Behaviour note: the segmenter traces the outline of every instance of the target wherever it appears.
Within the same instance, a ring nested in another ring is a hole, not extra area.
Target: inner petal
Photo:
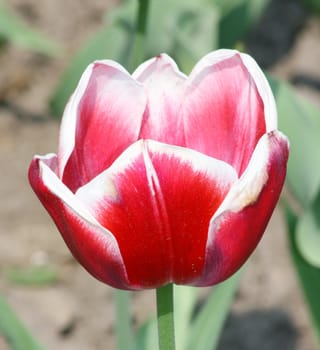
[[[131,144],[137,140],[139,133],[146,102],[145,94],[141,85],[131,78],[129,74],[107,61],[102,61],[94,64],[85,90],[82,97],[77,103],[77,109],[72,112],[77,113],[76,119],[75,142],[73,150],[64,169],[63,182],[73,191],[82,186],[111,165],[114,160]]]
[[[250,159],[257,142],[266,130],[263,102],[257,90],[254,80],[243,63],[239,54],[235,55],[210,65],[210,60],[214,61],[214,54],[204,60],[199,62],[195,69],[195,74],[191,74],[183,108],[186,139],[186,145],[203,153],[231,164],[237,171],[240,176],[244,171]]]
[[[180,112],[183,101],[182,97],[185,86],[186,76],[181,73],[173,60],[165,54],[162,54],[157,57],[148,61],[143,64],[133,73],[133,77],[143,84],[147,97],[147,106],[144,115],[139,138],[144,139],[151,139],[165,143],[174,145],[185,146],[185,139],[183,121],[182,116]]]

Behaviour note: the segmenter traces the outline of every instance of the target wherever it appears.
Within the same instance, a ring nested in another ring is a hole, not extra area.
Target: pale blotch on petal
[[[213,218],[212,221],[223,212],[226,210],[237,211],[249,205],[254,203],[257,199],[263,187],[267,181],[268,177],[267,169],[266,165],[269,157],[269,147],[268,145],[270,141],[268,135],[265,133],[259,141],[247,168],[238,181],[233,185],[225,199]]]

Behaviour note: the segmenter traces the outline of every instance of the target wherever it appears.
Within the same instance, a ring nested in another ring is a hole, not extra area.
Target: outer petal
[[[59,149],[59,174],[65,184],[73,191],[89,181],[99,173],[109,167],[122,151],[138,139],[144,111],[146,107],[146,97],[142,86],[137,82],[118,64],[112,61],[97,61],[89,66],[84,73],[75,92],[67,105],[63,118],[61,129]]]
[[[174,145],[185,146],[184,128],[182,116],[180,112],[183,102],[184,104],[183,93],[185,86],[186,76],[181,73],[173,60],[165,54],[162,54],[157,57],[149,60],[144,63],[133,73],[133,77],[143,84],[148,98],[147,105],[139,138],[144,139],[151,139]]]
[[[258,243],[267,225],[279,197],[285,178],[289,147],[286,137],[279,132],[275,131],[263,136],[259,142],[248,167],[242,177],[233,186],[223,202],[211,220],[206,250],[206,261],[202,276],[194,285],[200,286],[212,285],[224,280],[234,273],[247,259]]]
[[[55,222],[67,245],[77,260],[96,278],[114,287],[124,289],[133,289],[134,285],[129,285],[126,272],[117,242],[111,233],[100,225],[67,187],[64,186],[55,173],[55,169],[57,162],[56,155],[51,154],[44,157],[35,157],[32,162],[29,169],[29,180],[32,187],[36,194]]]
[[[241,174],[247,166],[257,143],[261,136],[268,130],[276,129],[276,110],[271,91],[262,73],[254,60],[233,50],[219,50],[209,54],[199,61],[191,73],[188,81],[188,85],[185,95],[185,102],[183,106],[186,146],[197,150],[210,156],[223,160],[232,165]]]
[[[109,169],[79,190],[76,195],[88,208],[100,223],[112,232],[118,241],[130,282],[145,288],[154,288],[172,281],[183,284],[189,284],[201,274],[203,268],[205,249],[210,219],[221,203],[233,182],[237,180],[237,175],[233,168],[226,163],[210,158],[192,150],[171,146],[148,140],[138,142],[125,151]]]

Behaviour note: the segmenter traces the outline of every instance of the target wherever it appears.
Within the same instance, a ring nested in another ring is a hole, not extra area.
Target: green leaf
[[[149,56],[154,56],[159,54],[159,52],[165,52],[172,56],[178,63],[181,70],[187,73],[200,58],[217,47],[219,12],[212,2],[202,0],[196,3],[193,1],[176,1],[164,0],[162,1],[153,1],[150,5],[150,14],[148,22],[148,34],[146,40],[146,51]],[[153,40],[156,36],[157,40]]]
[[[290,154],[288,164],[287,181],[294,194],[302,206],[307,207],[314,199],[320,188],[320,126],[320,111],[309,102],[295,94],[290,86],[285,83],[269,77],[269,81],[273,90],[276,99],[279,117],[279,129],[283,131],[288,137],[290,142]]]
[[[157,321],[154,317],[145,323],[140,327],[135,335],[135,349],[138,350],[156,350],[159,348],[158,344],[158,340]]]
[[[320,268],[320,239],[319,206],[316,211],[314,207],[306,210],[300,219],[297,225],[296,236],[296,244],[299,251],[303,258],[311,265],[315,267]]]
[[[315,267],[320,268],[320,253],[319,255],[320,248],[320,191],[316,198],[312,203],[303,213],[299,218],[296,229],[296,233],[295,235],[297,248],[302,257],[311,265]]]
[[[129,57],[130,47],[132,40],[132,31],[133,24],[128,19],[132,21],[135,8],[134,4],[130,0],[126,5],[109,13],[107,17],[105,26],[88,41],[86,46],[77,54],[65,72],[51,100],[50,105],[51,110],[54,115],[60,118],[61,117],[65,106],[70,96],[74,90],[83,72],[87,66],[95,60],[108,58],[115,60],[125,66],[129,64]]]
[[[318,0],[301,0],[301,2],[305,4],[314,15],[315,12],[318,16],[320,13],[320,1]]]
[[[194,7],[187,8],[182,12],[179,13],[176,19],[176,26],[171,49],[169,52],[176,60],[181,70],[188,73],[200,58],[209,52],[217,48],[218,43],[218,25],[220,17],[218,11],[212,6],[202,6],[200,7],[195,5]]]
[[[187,343],[191,324],[191,320],[197,301],[197,297],[199,292],[199,288],[184,286],[174,286],[174,307],[175,327],[176,349],[179,350],[183,350],[187,349]]]
[[[29,331],[28,331],[2,296],[0,294],[0,331],[4,336],[7,340],[10,345],[12,350],[45,350],[33,337]]]
[[[270,0],[214,0],[214,2],[221,11],[221,19],[219,29],[219,47],[234,47],[238,41],[243,40],[245,35],[253,26],[258,20]]]
[[[287,223],[291,255],[297,272],[301,283],[313,322],[314,329],[315,329],[319,345],[320,347],[320,305],[319,301],[320,289],[320,269],[315,267],[310,264],[303,258],[298,249],[296,243],[296,231],[298,222],[298,218],[293,212],[287,204],[285,207],[285,215]]]
[[[127,350],[134,349],[134,345],[132,341],[131,324],[130,302],[130,298],[131,294],[127,291],[115,289],[114,294],[115,298],[116,316],[116,327],[115,325],[116,333],[116,350]]]
[[[29,266],[21,268],[11,268],[6,271],[6,276],[7,274],[8,279],[15,283],[20,284],[36,286],[52,284],[58,280],[58,276],[57,271],[50,266],[45,265],[43,266]]]
[[[53,41],[46,38],[42,35],[19,20],[12,11],[10,11],[0,0],[0,39],[5,40],[24,47],[38,52],[44,54],[51,56],[55,56],[60,50],[58,46]]]
[[[241,272],[240,271],[224,282],[214,287],[211,294],[194,321],[190,331],[187,343],[188,345],[187,350],[203,350],[214,349],[217,345],[220,335],[220,334],[229,311],[230,305],[233,300],[234,294],[237,288]]]

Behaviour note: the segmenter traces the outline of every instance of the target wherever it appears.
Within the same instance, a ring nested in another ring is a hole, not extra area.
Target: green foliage
[[[214,287],[209,297],[192,323],[187,343],[187,350],[194,350],[192,349],[202,350],[215,349],[218,343],[221,332],[232,302],[233,300],[234,294],[238,286],[239,279],[241,275],[240,271],[226,281]]]
[[[311,265],[320,269],[320,194],[318,194],[317,200],[306,210],[303,213],[299,218],[297,226],[295,235],[297,248],[299,249],[299,252],[306,261]],[[320,279],[319,284],[320,286]]]
[[[213,4],[203,0],[196,3],[193,1],[176,1],[164,0],[160,2],[156,1],[151,2],[149,19],[148,34],[146,40],[146,50],[147,56],[151,57],[156,55],[160,52],[166,52],[176,60],[182,71],[188,72],[199,58],[205,54],[217,48],[217,39],[219,15],[219,9]]]
[[[221,19],[219,25],[219,47],[234,47],[239,40],[243,40],[248,31],[255,25],[270,0],[225,0],[227,1],[219,0],[214,0],[214,2],[221,11]]]
[[[122,290],[115,289],[114,294],[115,299],[116,317],[115,329],[116,347],[117,350],[133,350],[134,346],[132,337],[131,326],[130,301],[130,292]],[[139,350],[139,348],[136,349]]]
[[[44,350],[44,348],[34,339],[30,333],[18,318],[15,313],[9,305],[0,294],[0,331],[6,339],[10,345],[12,350]]]
[[[299,0],[304,4],[305,4],[310,11],[319,15],[320,13],[320,0]]]
[[[287,222],[289,236],[290,250],[293,261],[301,283],[309,309],[310,313],[312,317],[313,324],[317,337],[320,346],[320,305],[319,301],[320,289],[320,269],[309,264],[307,260],[302,257],[296,243],[296,236],[297,226],[299,218],[286,203],[285,208],[285,215]]]
[[[176,346],[177,350],[181,350],[186,349],[189,341],[190,335],[190,326],[195,309],[198,299],[199,290],[198,288],[183,286],[175,286],[174,293],[175,320],[175,324]]]
[[[59,51],[58,46],[50,40],[46,38],[38,32],[22,22],[20,20],[12,11],[3,4],[0,0],[0,42],[4,43],[9,42],[26,48],[37,52],[51,56],[56,55]]]
[[[30,266],[19,268],[11,268],[6,271],[6,274],[9,280],[17,284],[20,284],[32,286],[38,286],[52,284],[58,280],[58,275],[56,270],[51,266],[43,265],[45,266]]]
[[[315,199],[320,187],[320,141],[319,137],[320,133],[320,125],[319,110],[310,103],[295,94],[288,84],[271,78],[270,77],[269,81],[274,92],[277,104],[279,117],[279,128],[289,137],[291,150],[289,159],[287,179],[290,187],[295,196],[303,207],[307,207]]]
[[[319,257],[320,239],[320,160],[320,110],[302,98],[296,95],[287,84],[270,78],[271,85],[277,102],[280,128],[289,137],[291,148],[288,166],[287,183],[300,207],[300,212],[294,211],[290,200],[285,201],[285,210],[292,257],[308,304],[318,338],[320,341],[320,305],[319,301],[320,289],[320,261]]]
[[[158,341],[157,322],[156,318],[152,318],[139,328],[135,336],[135,350],[147,350],[151,349],[156,350],[158,349]]]

